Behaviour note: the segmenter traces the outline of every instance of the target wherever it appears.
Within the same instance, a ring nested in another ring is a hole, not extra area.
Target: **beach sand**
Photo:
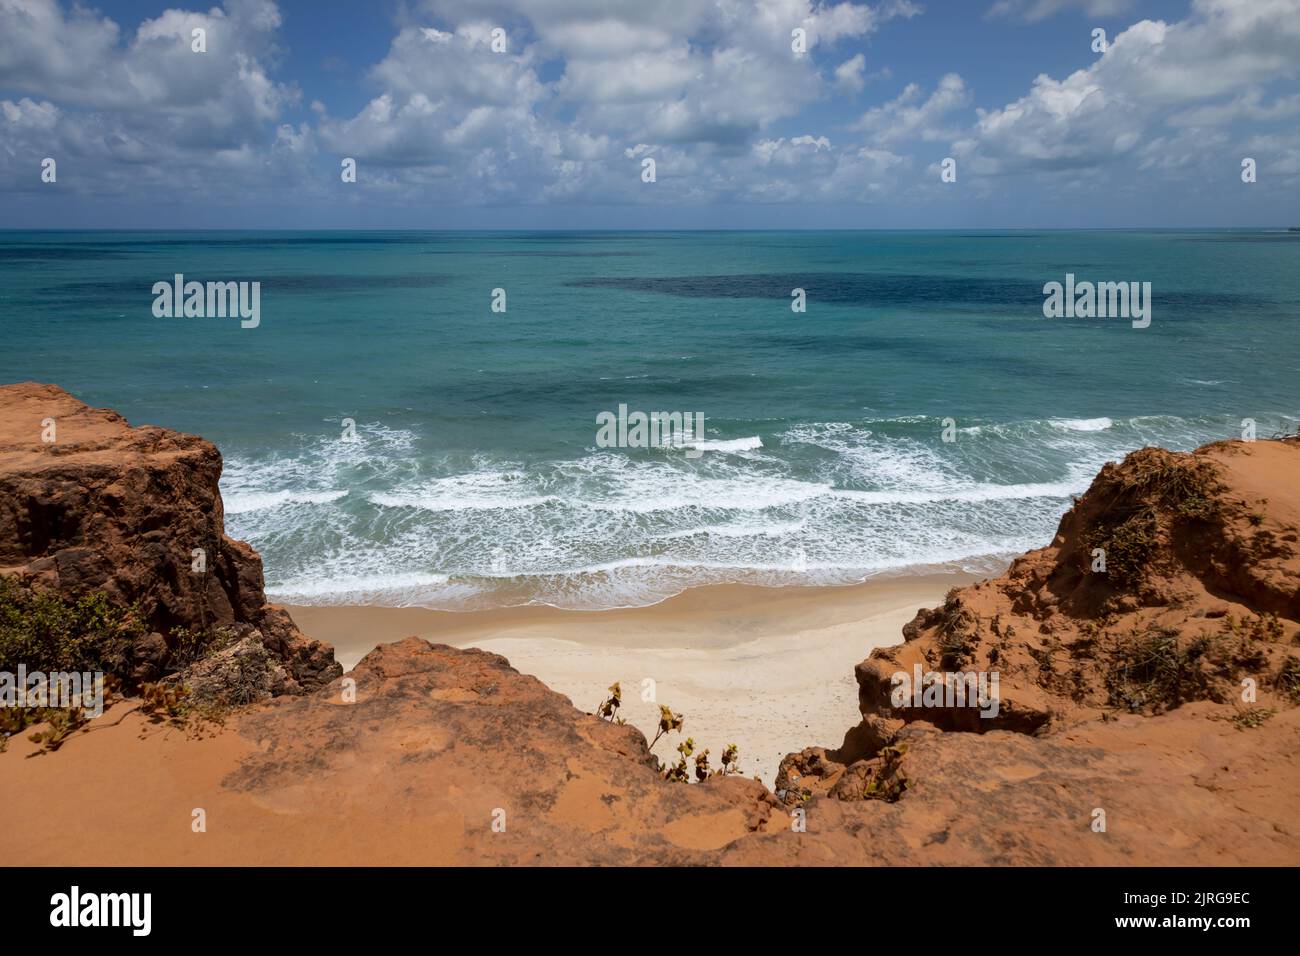
[[[616,680],[623,686],[623,717],[652,739],[662,703],[685,717],[684,732],[661,740],[654,751],[666,761],[684,736],[693,737],[698,748],[709,748],[714,767],[725,745],[738,744],[741,769],[771,785],[782,757],[812,744],[836,748],[859,717],[853,667],[875,647],[902,643],[901,627],[921,608],[939,605],[948,589],[978,580],[976,575],[951,573],[877,579],[857,586],[829,588],[767,588],[729,585],[697,588],[650,607],[594,611],[569,611],[540,606],[457,613],[416,608],[290,606],[289,611],[305,634],[334,643],[337,659],[349,670],[373,647],[412,635],[459,647],[476,647],[504,655],[518,671],[536,676],[585,711],[593,712]]]

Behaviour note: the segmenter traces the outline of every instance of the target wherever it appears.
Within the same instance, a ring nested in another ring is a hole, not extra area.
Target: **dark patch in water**
[[[555,258],[610,258],[643,256],[647,253],[620,251],[594,252],[570,251],[541,251],[525,250],[499,251],[487,249],[483,250],[430,250],[420,253],[424,255],[440,255],[463,256],[477,255],[495,257],[519,256],[524,257]]]
[[[1237,243],[1300,243],[1300,232],[1275,232],[1277,233],[1247,234],[1229,234],[1199,235],[1179,237],[1181,241],[1192,242]]]
[[[571,281],[568,286],[587,288],[610,288],[691,298],[790,299],[792,288],[805,288],[810,301],[838,304],[868,304],[898,306],[910,304],[947,304],[957,302],[996,304],[1032,304],[1042,302],[1041,286],[1021,280],[845,273],[788,274],[658,277],[605,277]]]
[[[217,247],[268,248],[294,246],[385,245],[400,244],[427,244],[465,241],[464,237],[422,233],[341,233],[335,234],[302,236],[290,235],[228,236],[223,237],[203,236],[177,236],[162,238],[152,235],[114,239],[97,239],[99,245],[145,250],[151,247]]]
[[[128,258],[124,254],[94,247],[72,246],[20,245],[11,245],[0,243],[0,262],[48,262],[106,260]]]
[[[569,287],[616,289],[693,298],[744,299],[774,299],[789,302],[792,288],[805,288],[809,303],[850,304],[894,308],[922,306],[1012,306],[1032,309],[1027,317],[1041,317],[1042,283],[1016,279],[849,273],[805,273],[705,276],[651,277],[603,277],[570,281]],[[1209,292],[1161,292],[1154,290],[1155,309],[1198,310],[1256,306],[1274,301],[1262,296]],[[1064,273],[1046,276],[1043,281],[1063,281]],[[1105,277],[1083,276],[1078,281],[1103,281]]]
[[[185,282],[196,281],[202,282],[211,281],[222,282],[259,281],[263,294],[274,292],[307,293],[330,293],[363,292],[378,289],[411,288],[426,288],[444,285],[451,281],[451,277],[442,275],[295,275],[255,277],[239,276],[205,277],[195,274],[184,273]],[[68,283],[42,290],[50,294],[144,296],[153,299],[152,287],[157,281],[173,282],[173,275],[155,276],[138,279]]]

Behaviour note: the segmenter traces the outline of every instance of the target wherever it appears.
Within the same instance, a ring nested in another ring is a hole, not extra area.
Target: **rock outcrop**
[[[132,427],[114,411],[90,407],[53,385],[23,383],[0,388],[0,574],[28,589],[53,590],[70,597],[95,590],[117,603],[139,607],[145,627],[132,646],[132,672],[120,676],[135,684],[155,680],[176,669],[178,632],[203,640],[214,634],[231,643],[250,639],[265,648],[286,674],[275,686],[284,693],[316,689],[342,673],[329,646],[303,636],[283,609],[265,603],[261,559],[249,545],[225,536],[222,501],[217,487],[223,462],[216,447],[202,438],[156,427]]]
[[[913,725],[943,731],[938,748],[987,746],[958,740],[963,732],[998,736],[1005,731],[1059,741],[1072,732],[1103,740],[1120,715],[1142,715],[1136,728],[1181,727],[1192,746],[1212,716],[1239,728],[1242,746],[1253,736],[1293,738],[1300,680],[1300,440],[1215,443],[1188,455],[1149,447],[1105,467],[1062,520],[1051,546],[1021,556],[1002,577],[950,592],[943,606],[920,611],[904,629],[904,644],[875,651],[855,669],[863,720],[834,751],[815,747],[785,758],[777,788],[790,803],[818,794],[843,799],[897,800],[917,789],[921,761],[912,749]],[[981,706],[976,691],[978,679],[997,677],[996,706]],[[965,700],[949,691],[953,686],[966,690]]]

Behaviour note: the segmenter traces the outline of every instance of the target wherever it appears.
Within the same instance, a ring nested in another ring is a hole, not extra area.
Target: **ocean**
[[[1248,418],[1261,438],[1300,426],[1300,234],[1260,230],[1212,231],[697,232],[0,232],[0,381],[48,380],[132,420],[202,434],[223,450],[227,530],[262,552],[270,597],[286,603],[411,605],[457,609],[533,603],[589,609],[650,604],[700,583],[847,584],[875,576],[952,568],[991,573],[1017,553],[1049,542],[1059,519],[1102,464],[1150,443],[1180,450],[1240,434]],[[1127,318],[1044,318],[1044,285],[1075,280],[1152,283],[1151,325],[1135,329]],[[260,282],[260,319],[254,329],[231,317],[155,317],[153,286],[178,274],[192,280]],[[703,414],[705,433],[666,447],[606,447],[597,441],[597,417],[620,409]],[[804,289],[807,311],[792,311],[793,289]]]

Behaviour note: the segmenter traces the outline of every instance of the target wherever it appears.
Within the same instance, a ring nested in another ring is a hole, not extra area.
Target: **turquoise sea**
[[[89,403],[114,407],[130,419],[202,434],[224,451],[227,529],[261,550],[272,597],[294,603],[372,603],[460,608],[533,602],[585,608],[648,604],[695,584],[725,581],[834,584],[933,567],[992,570],[1017,552],[1047,543],[1061,515],[1103,462],[1150,443],[1181,449],[1240,433],[1248,417],[1262,437],[1300,425],[1300,232],[1222,231],[511,233],[383,232],[0,232],[0,381],[54,381]],[[1042,287],[1072,272],[1079,281],[1150,281],[1152,324],[1135,330],[1126,319],[1044,319]],[[233,318],[155,318],[152,287],[179,272],[188,280],[261,282],[260,325],[246,330]],[[703,413],[707,432],[689,448],[597,448],[596,415],[628,409]],[[791,311],[793,288],[806,289],[807,312]],[[505,289],[506,311],[492,312],[493,289]],[[356,441],[343,440],[345,418],[354,421]]]

